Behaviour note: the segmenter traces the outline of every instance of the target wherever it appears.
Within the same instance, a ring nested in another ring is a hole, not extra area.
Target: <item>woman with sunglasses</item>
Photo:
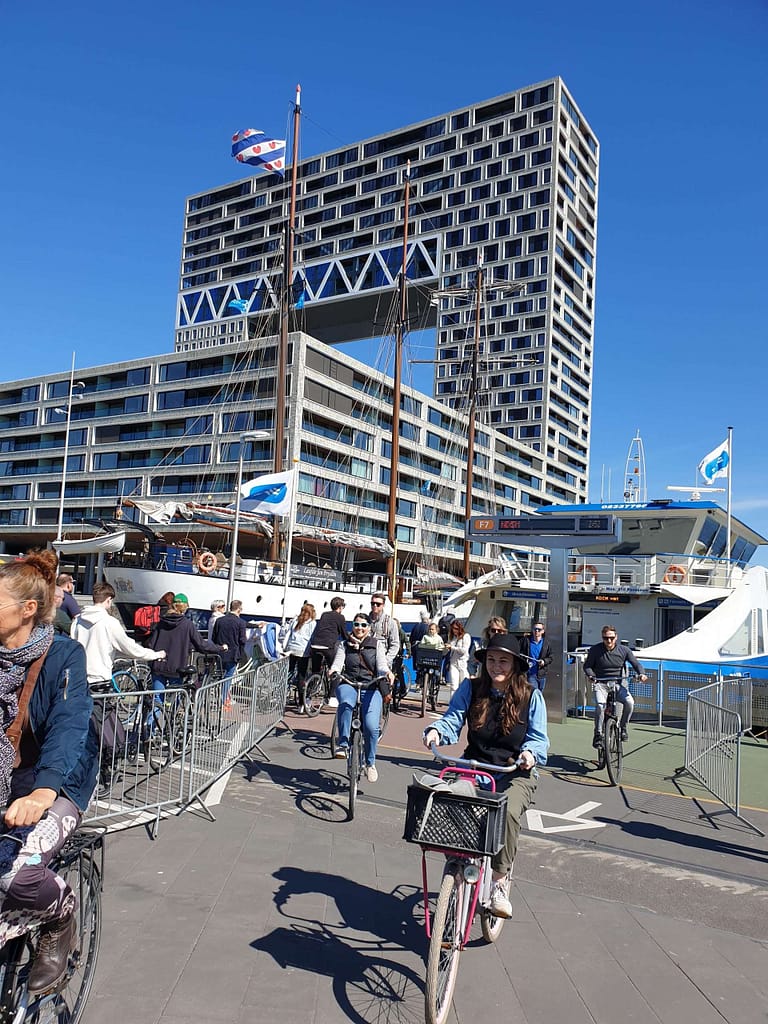
[[[506,623],[503,617],[499,616],[491,616],[488,621],[487,625],[482,632],[483,642],[483,648],[487,647],[489,641],[492,635],[502,634],[508,634],[508,629]]]
[[[388,668],[384,642],[371,634],[371,623],[364,613],[357,612],[353,620],[351,638],[339,645],[331,667],[332,677],[339,677],[336,693],[338,704],[337,720],[339,740],[335,757],[342,758],[347,757],[352,716],[357,698],[356,688],[352,683],[364,683],[362,698],[366,775],[369,782],[374,783],[379,778],[375,763],[383,699],[390,700],[390,687],[393,677]]]
[[[542,693],[529,687],[516,638],[508,634],[495,634],[490,638],[487,648],[478,652],[482,670],[477,678],[464,680],[452,697],[446,714],[424,730],[423,743],[428,749],[431,743],[451,745],[458,741],[465,723],[467,727],[467,746],[462,757],[501,767],[517,763],[518,771],[498,777],[497,788],[507,792],[507,826],[504,847],[492,860],[494,886],[492,891],[491,910],[497,917],[510,918],[512,911],[509,896],[509,877],[516,852],[522,814],[532,803],[538,779],[536,766],[546,764],[548,747],[546,707]]]

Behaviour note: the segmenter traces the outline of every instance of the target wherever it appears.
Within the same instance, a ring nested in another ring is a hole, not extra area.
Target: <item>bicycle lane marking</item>
[[[557,813],[533,809],[529,809],[525,812],[528,831],[544,833],[558,833],[605,827],[606,823],[593,820],[582,816],[602,806],[600,802],[589,801],[564,813]],[[562,824],[545,824],[543,818],[557,820]]]

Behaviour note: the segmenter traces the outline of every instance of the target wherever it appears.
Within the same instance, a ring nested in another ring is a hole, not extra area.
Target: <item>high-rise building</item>
[[[298,169],[297,246],[293,280],[294,327],[331,344],[370,337],[400,273],[403,230],[403,176],[410,164],[408,303],[412,322],[436,329],[434,396],[454,409],[466,411],[473,373],[479,420],[541,457],[547,497],[553,501],[583,501],[587,492],[592,369],[599,154],[598,141],[560,78],[556,78],[301,161]],[[258,325],[279,302],[289,185],[276,175],[259,174],[191,197],[187,200],[175,347],[182,352],[240,340],[263,332]],[[233,299],[248,302],[248,316],[229,305]],[[482,269],[480,303],[471,295]],[[474,350],[479,308],[479,360]]]

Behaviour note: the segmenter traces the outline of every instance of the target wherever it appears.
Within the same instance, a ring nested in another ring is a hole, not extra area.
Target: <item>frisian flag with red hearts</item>
[[[248,128],[239,131],[232,136],[232,155],[238,162],[250,164],[278,174],[282,176],[285,170],[286,141],[267,138],[264,132],[256,129]]]

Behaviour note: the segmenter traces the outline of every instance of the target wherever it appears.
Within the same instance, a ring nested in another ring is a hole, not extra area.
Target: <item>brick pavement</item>
[[[274,763],[235,769],[213,823],[193,811],[163,822],[155,843],[140,828],[109,837],[102,946],[96,980],[82,1024],[114,1024],[116,1015],[135,1024],[184,1024],[203,1021],[240,1023],[278,1018],[282,1024],[336,1024],[340,1022],[417,1022],[423,1020],[424,935],[419,902],[419,849],[401,842],[403,809],[398,803],[409,768],[406,759],[382,750],[380,786],[364,788],[355,822],[347,823],[340,763],[329,760],[323,743],[307,733],[269,739],[264,746]],[[731,853],[718,877],[703,870],[626,858],[619,850],[589,849],[527,834],[516,864],[515,913],[495,947],[484,946],[477,933],[462,958],[452,1019],[461,1024],[500,1018],[531,1024],[591,1024],[595,1022],[751,1024],[767,1019],[768,883],[726,877],[728,864],[738,874],[739,859]]]

